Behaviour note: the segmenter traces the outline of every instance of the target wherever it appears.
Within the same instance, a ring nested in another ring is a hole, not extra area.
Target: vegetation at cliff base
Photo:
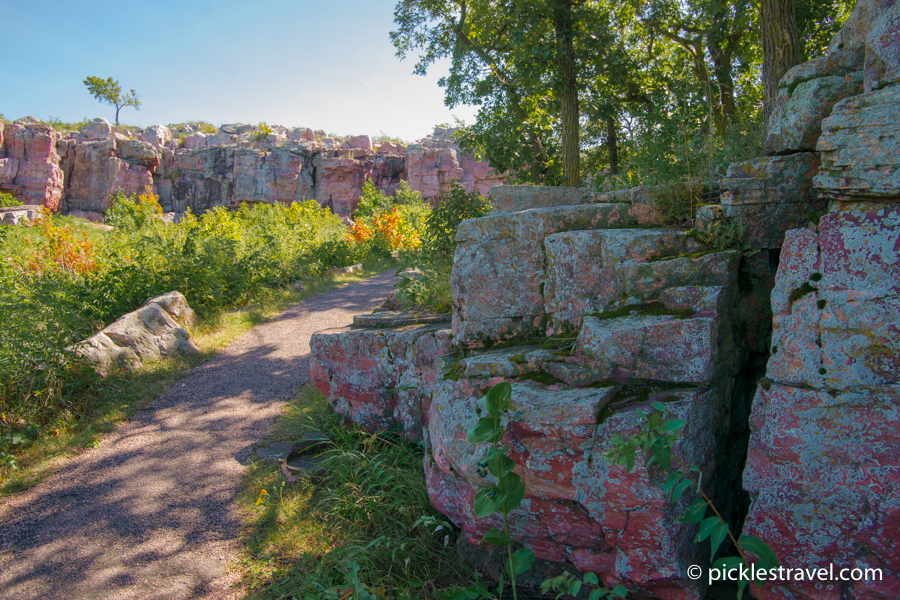
[[[42,213],[30,226],[0,227],[0,317],[5,325],[0,331],[0,479],[14,476],[30,446],[72,430],[85,416],[94,415],[105,394],[115,394],[109,381],[104,381],[66,349],[153,297],[172,290],[181,291],[203,321],[200,332],[234,321],[235,312],[250,306],[284,306],[284,302],[300,298],[291,287],[300,284],[310,292],[320,288],[321,275],[333,268],[364,262],[386,271],[394,263],[347,238],[349,231],[341,219],[314,202],[288,205],[244,205],[234,212],[220,207],[198,216],[186,212],[177,224],[163,221],[157,198],[149,190],[135,197],[117,196],[106,217],[111,229],[79,219]]]

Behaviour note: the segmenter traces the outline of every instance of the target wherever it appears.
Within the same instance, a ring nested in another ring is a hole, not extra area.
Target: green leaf
[[[742,535],[739,540],[739,544],[741,548],[754,554],[760,558],[764,568],[779,567],[780,563],[777,556],[768,544],[759,538],[751,535]]]
[[[473,510],[477,518],[484,518],[492,514],[498,510],[500,506],[497,491],[493,488],[487,488],[478,491],[473,502]]]
[[[685,514],[679,521],[683,523],[698,523],[703,520],[706,510],[706,502],[702,499],[697,499],[690,505]]]
[[[711,557],[714,557],[719,547],[728,535],[729,528],[723,521],[719,521],[717,525],[713,527],[710,537],[711,549]]]
[[[488,418],[481,418],[476,426],[468,430],[467,434],[467,438],[470,443],[489,442],[494,442],[498,432]],[[502,429],[499,432],[502,437]]]
[[[664,422],[662,428],[664,432],[671,433],[679,430],[687,423],[683,420],[678,420],[675,419]]]
[[[692,486],[693,482],[688,479],[685,479],[676,487],[673,493],[672,498],[673,502],[677,502],[686,490]]]
[[[672,460],[671,447],[667,446],[654,445],[652,449],[653,457],[663,470],[670,470]]]
[[[507,537],[505,533],[495,528],[491,528],[483,537],[479,543],[489,543],[496,546],[507,546],[513,543],[513,540]]]
[[[503,479],[507,474],[511,473],[516,466],[516,463],[503,452],[497,454],[495,460],[496,472],[492,471],[497,478]]]
[[[599,585],[599,581],[597,576],[593,573],[585,573],[583,577],[584,583],[595,586]]]
[[[681,471],[676,471],[671,473],[667,482],[663,488],[663,492],[667,493],[675,487],[682,479],[684,475]]]
[[[700,525],[698,532],[695,538],[694,542],[700,542],[709,537],[715,525],[721,523],[721,522],[717,516],[712,516],[703,520]]]
[[[503,477],[502,486],[505,491],[505,496],[503,504],[504,512],[509,513],[519,506],[524,496],[525,490],[525,486],[520,477],[514,473],[509,473]]]
[[[618,585],[612,590],[612,594],[620,598],[626,598],[627,594],[627,589],[620,585]]]
[[[653,408],[660,412],[664,412],[665,411],[665,407],[662,403],[658,402],[653,402],[652,405]]]
[[[606,591],[600,588],[594,588],[590,593],[587,600],[598,600],[608,594]]]
[[[493,416],[501,416],[509,407],[511,395],[511,385],[507,382],[502,382],[489,389],[486,395],[486,406],[489,413]]]
[[[521,548],[512,554],[511,560],[510,571],[518,575],[530,569],[535,559],[535,555],[532,550],[525,548]]]
[[[582,582],[577,579],[573,579],[570,583],[568,593],[573,596],[577,596],[580,591],[582,586]]]

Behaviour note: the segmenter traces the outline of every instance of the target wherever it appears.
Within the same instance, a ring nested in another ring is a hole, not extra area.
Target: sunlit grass
[[[251,599],[298,598],[332,598],[350,586],[349,578],[354,564],[358,566],[360,583],[379,597],[390,598],[434,597],[435,591],[465,581],[468,574],[453,544],[434,532],[434,522],[422,525],[420,518],[444,520],[429,504],[422,465],[425,448],[394,437],[374,436],[348,426],[330,412],[322,395],[310,384],[305,385],[289,405],[263,445],[274,442],[299,440],[306,432],[319,431],[330,441],[317,451],[326,457],[326,474],[318,478],[304,476],[296,484],[286,484],[278,466],[258,459],[249,466],[239,502],[247,522],[244,537],[246,549],[241,565]]]
[[[91,398],[89,411],[77,418],[58,424],[52,435],[41,435],[32,445],[18,450],[15,457],[17,468],[6,467],[0,470],[0,497],[31,487],[53,472],[67,458],[101,444],[103,435],[109,432],[119,423],[129,418],[164,393],[180,378],[193,368],[213,357],[217,351],[225,347],[255,325],[265,322],[293,304],[316,296],[337,287],[365,279],[398,267],[392,259],[382,259],[365,265],[363,270],[354,273],[311,278],[304,281],[304,290],[300,292],[285,289],[267,290],[254,305],[223,312],[212,322],[201,323],[192,332],[193,340],[202,349],[199,355],[174,357],[129,371],[115,373],[100,381],[90,390]]]

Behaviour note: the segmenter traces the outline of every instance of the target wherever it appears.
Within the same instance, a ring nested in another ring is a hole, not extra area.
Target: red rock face
[[[414,440],[421,440],[424,433],[424,411],[430,396],[430,391],[440,371],[443,357],[449,353],[449,331],[439,325],[412,325],[393,329],[361,329],[345,328],[326,330],[316,333],[311,340],[311,380],[328,399],[335,411],[371,431],[395,430]]]
[[[744,531],[768,541],[786,567],[829,566],[883,569],[883,580],[872,582],[781,583],[771,594],[776,598],[895,598],[900,585],[900,477],[895,466],[900,447],[897,423],[900,418],[900,245],[900,208],[896,204],[856,205],[849,203],[822,218],[818,227],[789,231],[772,296],[774,317],[773,352],[766,375],[774,382],[758,389],[751,420],[752,435],[743,484],[755,497]]]
[[[640,429],[639,409],[646,411],[654,401],[665,401],[670,416],[687,421],[675,452],[681,461],[701,468],[708,493],[713,493],[728,430],[732,383],[736,367],[729,315],[734,302],[739,252],[722,252],[681,259],[677,254],[697,250],[684,234],[664,229],[627,229],[652,213],[641,210],[644,203],[589,203],[538,208],[527,207],[542,191],[522,188],[522,197],[500,187],[503,201],[520,212],[499,211],[461,226],[454,268],[455,315],[453,343],[462,347],[472,339],[500,341],[507,334],[544,336],[543,327],[558,320],[549,332],[581,330],[577,338],[568,337],[569,351],[554,351],[521,341],[509,348],[480,350],[442,359],[451,350],[447,333],[430,333],[426,326],[375,330],[329,330],[316,334],[311,342],[313,379],[338,412],[369,429],[399,428],[423,439],[431,451],[425,468],[431,502],[477,543],[489,528],[501,526],[499,515],[477,520],[471,508],[475,493],[491,483],[478,472],[488,447],[467,441],[467,432],[484,412],[483,395],[490,386],[507,379],[512,385],[512,408],[504,418],[504,442],[525,484],[525,501],[510,517],[511,535],[544,560],[565,563],[575,570],[597,573],[607,585],[623,584],[633,592],[659,598],[700,598],[700,588],[684,576],[687,566],[704,562],[705,547],[692,542],[697,527],[676,522],[690,499],[674,504],[662,490],[666,475],[647,469],[642,457],[631,474],[605,459],[614,435],[630,438]],[[586,317],[598,297],[604,310],[653,303],[660,312]],[[396,393],[405,380],[416,387],[415,395],[405,400]],[[584,193],[549,193],[584,201]],[[593,266],[600,266],[595,278],[584,275]],[[497,327],[504,318],[518,329]],[[473,337],[473,324],[484,338]],[[525,326],[526,317],[538,322]]]
[[[433,202],[450,189],[451,182],[457,182],[468,191],[477,191],[484,196],[488,196],[491,186],[505,184],[505,177],[501,174],[495,173],[486,162],[476,160],[472,155],[463,153],[453,139],[454,130],[437,128],[432,136],[428,136],[416,144],[410,145],[406,152],[408,179],[411,188],[422,193],[424,199]]]
[[[6,124],[1,126],[4,131],[0,144],[4,157],[18,161],[14,180],[7,182],[17,187],[19,198],[24,204],[43,205],[54,211],[58,210],[63,194],[63,172],[59,166],[60,160],[56,150],[58,134],[52,127],[41,125],[26,125]]]

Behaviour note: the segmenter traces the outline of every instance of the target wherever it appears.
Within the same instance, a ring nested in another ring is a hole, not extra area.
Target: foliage
[[[258,126],[257,130],[254,134],[254,139],[257,141],[266,141],[268,135],[274,133],[274,130],[264,122],[260,122]]]
[[[33,425],[41,431],[51,433],[85,413],[93,397],[94,374],[64,349],[153,297],[171,290],[181,291],[201,317],[211,321],[225,309],[247,305],[296,280],[315,277],[330,268],[360,262],[354,246],[344,241],[346,229],[340,219],[313,201],[301,204],[244,206],[233,213],[221,207],[197,217],[187,213],[179,224],[167,224],[157,217],[161,211],[156,197],[147,189],[138,197],[117,196],[107,216],[116,229],[106,232],[92,224],[43,212],[30,227],[0,227],[0,251],[6,260],[0,262],[0,317],[6,325],[0,331],[0,450],[10,456],[11,443],[21,447],[22,432]]]
[[[712,250],[718,251],[732,249],[748,252],[752,251],[752,247],[747,239],[747,227],[741,219],[730,218],[714,222],[702,230],[692,230],[691,235]]]
[[[406,270],[397,274],[403,278],[398,285],[401,301],[408,307],[416,305],[430,308],[442,312],[449,312],[452,307],[450,281],[456,233],[459,225],[465,219],[481,217],[489,213],[491,208],[487,200],[476,191],[466,192],[464,188],[454,182],[451,186],[449,193],[441,198],[425,219],[421,251],[406,256]]]
[[[95,76],[88,76],[83,82],[92,96],[102,103],[108,104],[116,108],[115,125],[119,126],[119,113],[122,108],[130,106],[139,111],[141,106],[140,97],[133,88],[126,93],[123,93],[119,82],[110,77],[105,80]]]
[[[611,463],[624,466],[628,473],[633,469],[639,451],[644,458],[645,467],[649,469],[655,464],[664,472],[669,472],[669,477],[663,489],[664,493],[671,493],[672,503],[678,502],[687,490],[694,489],[699,496],[690,504],[680,522],[688,524],[700,524],[694,542],[710,541],[712,568],[729,571],[738,566],[752,567],[747,553],[752,553],[759,558],[754,573],[778,567],[779,562],[775,554],[766,542],[754,536],[744,535],[736,540],[728,525],[702,487],[702,471],[696,465],[686,466],[672,450],[686,421],[667,418],[668,411],[662,402],[653,402],[654,411],[648,414],[637,408],[637,414],[642,420],[641,430],[627,440],[618,435],[613,435],[611,439],[613,447],[604,455]],[[716,559],[720,547],[726,539],[730,539],[739,556],[733,556]],[[738,599],[742,598],[744,591],[750,582],[741,578],[738,582]],[[761,597],[760,590],[766,580],[754,580],[756,597]],[[673,461],[677,464],[679,470],[673,470]]]
[[[9,193],[4,192],[0,192],[0,208],[20,206],[22,203],[18,200],[17,196]]]
[[[404,181],[393,198],[382,194],[371,180],[367,180],[364,184],[358,206],[354,214],[354,220],[347,235],[347,241],[357,244],[366,255],[385,256],[397,251],[413,251],[419,249],[425,221],[431,209],[422,200],[420,193],[413,191]]]
[[[295,441],[311,430],[322,434],[326,441],[312,453],[324,458],[322,476],[303,476],[297,484],[286,487],[280,469],[258,461],[251,465],[242,500],[252,520],[247,541],[250,555],[245,565],[252,598],[299,598],[321,600],[348,598],[410,599],[435,596],[435,592],[465,578],[461,560],[450,540],[457,532],[430,506],[422,467],[424,447],[384,434],[368,434],[355,426],[348,428],[338,416],[327,412],[324,397],[309,383],[291,404],[285,416],[276,423],[271,441]]]

